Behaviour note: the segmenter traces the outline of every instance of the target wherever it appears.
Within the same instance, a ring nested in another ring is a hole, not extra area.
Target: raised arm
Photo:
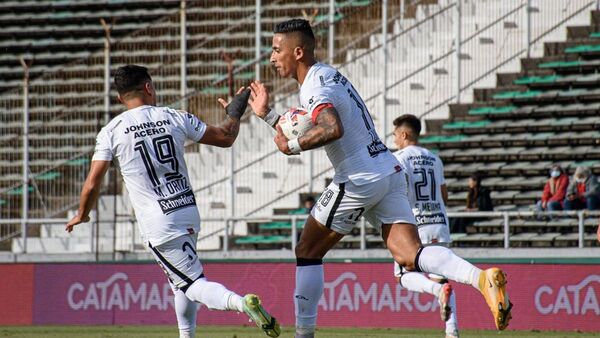
[[[95,160],[91,162],[90,171],[82,189],[80,197],[80,204],[77,213],[66,225],[66,231],[71,232],[74,226],[78,224],[88,222],[89,220],[89,214],[98,197],[102,183],[102,181],[110,165],[111,161],[101,161]]]
[[[249,103],[256,116],[260,118],[273,128],[276,129],[276,126],[279,119],[280,115],[273,111],[269,107],[269,94],[266,86],[259,81],[254,81],[250,86],[251,91],[251,95]]]
[[[241,117],[244,113],[250,96],[250,89],[239,88],[240,89],[229,104],[223,99],[219,98],[218,100],[226,110],[227,114],[227,119],[217,126],[212,126],[208,125],[204,134],[199,141],[199,143],[222,147],[228,147],[232,146],[239,132],[240,122]]]

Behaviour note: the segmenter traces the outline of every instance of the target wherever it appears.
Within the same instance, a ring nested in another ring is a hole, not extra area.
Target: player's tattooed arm
[[[229,116],[220,125],[216,126],[207,125],[206,131],[200,140],[199,143],[221,147],[231,147],[236,139],[238,135],[240,126],[240,120]]]
[[[343,125],[335,108],[330,107],[322,110],[316,118],[316,125],[309,130],[302,136],[296,140],[290,141],[284,136],[280,126],[276,124],[277,134],[274,140],[279,150],[287,155],[298,154],[300,151],[313,149],[334,141],[342,137],[344,133]],[[290,149],[290,143],[295,141],[297,141],[300,149]]]
[[[342,137],[344,133],[344,128],[337,112],[334,107],[329,107],[322,110],[318,115],[316,121],[316,125],[310,129],[302,136],[298,140],[302,150],[307,150],[319,147],[334,141]]]

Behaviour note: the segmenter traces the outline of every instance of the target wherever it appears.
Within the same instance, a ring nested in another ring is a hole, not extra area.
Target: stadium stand
[[[105,17],[115,18],[112,31],[111,70],[130,62],[146,64],[153,75],[162,103],[171,104],[179,100],[179,0],[152,0],[152,10],[140,11],[149,1],[111,1],[70,1],[10,1],[0,3],[0,23],[6,28],[0,35],[0,99],[2,114],[0,141],[0,159],[3,174],[0,180],[0,218],[19,218],[21,191],[21,90],[22,74],[16,53],[32,59],[30,97],[30,164],[33,182],[30,188],[30,217],[62,216],[74,207],[87,170],[96,132],[104,124],[103,91],[103,30],[98,20]],[[591,26],[569,27],[567,42],[547,43],[544,58],[522,60],[522,72],[513,74],[497,74],[497,88],[474,90],[472,104],[452,105],[450,120],[428,120],[424,144],[437,150],[445,163],[452,211],[463,205],[466,192],[466,177],[476,170],[487,172],[486,184],[492,189],[497,210],[528,210],[540,193],[549,163],[559,161],[572,172],[577,165],[589,165],[597,174],[600,167],[600,153],[592,147],[598,141],[598,93],[594,87],[597,83],[599,15],[593,11]],[[189,0],[187,14],[187,67],[190,110],[213,123],[222,117],[215,98],[227,95],[227,63],[223,59],[223,52],[234,56],[235,86],[242,85],[254,77],[254,1],[223,1],[213,7]],[[306,172],[297,173],[298,187],[289,188],[284,199],[279,192],[291,173],[307,167],[306,158],[276,158],[270,144],[271,132],[252,118],[242,130],[240,146],[235,148],[236,172],[239,176],[236,190],[249,207],[241,210],[244,215],[267,210],[271,202],[278,199],[293,207],[297,198],[295,191],[306,185]],[[381,42],[376,33],[359,40],[378,26],[375,18],[380,17],[380,2],[363,0],[338,2],[335,15],[336,46],[345,46],[352,40],[352,47],[336,55],[334,63],[344,63]],[[191,173],[192,183],[204,197],[198,201],[201,210],[210,210],[210,217],[224,217],[231,206],[225,198],[228,167],[227,154],[207,147],[200,153],[193,145],[185,158],[196,165]],[[265,53],[269,52],[271,33],[275,23],[318,9],[313,22],[320,46],[327,37],[327,4],[317,1],[297,2],[263,1],[262,45]],[[575,245],[576,218],[563,221],[527,220],[520,226],[511,224],[513,245]],[[234,247],[276,248],[290,246],[291,222],[240,223],[232,229]],[[502,241],[501,219],[476,222],[466,233],[454,234],[457,244],[499,246]],[[99,207],[99,213],[130,215],[120,183],[112,175],[109,195]],[[295,100],[284,97],[296,88],[275,77],[267,62],[261,62],[262,79],[279,91],[280,106],[291,106]],[[41,252],[48,252],[41,238],[62,237],[62,233],[43,226],[29,234]],[[126,234],[122,248],[135,248],[139,243],[133,226],[125,222],[117,226],[117,232]],[[63,238],[51,251],[58,252],[77,245],[80,251],[93,245],[81,239],[71,244]],[[317,153],[315,163],[320,182],[329,172],[323,153]],[[367,247],[382,247],[380,235],[368,228]],[[219,235],[200,243],[202,249],[216,249],[223,246]],[[402,58],[422,58],[429,46],[418,45]],[[210,234],[222,230],[222,225],[205,222],[202,230]],[[340,246],[355,247],[361,244],[357,236],[348,236]],[[443,31],[451,31],[451,18],[442,18],[438,23]],[[376,95],[368,79],[365,75],[365,97]],[[503,1],[491,1],[489,12],[503,8]],[[269,161],[284,161],[283,169],[269,168]],[[112,100],[110,108],[111,116],[122,109]],[[422,9],[413,8],[410,20],[417,20]],[[413,39],[420,44],[421,29],[415,29]],[[398,35],[403,29],[396,21],[391,29]],[[12,249],[18,251],[23,244],[15,240]],[[110,202],[110,195],[118,195],[119,202]],[[593,228],[586,222],[586,239]],[[115,233],[109,232],[103,236],[111,239]],[[321,58],[325,58],[326,52],[320,48]],[[23,20],[31,20],[31,24],[22,25]],[[451,85],[448,79],[439,86]],[[269,196],[267,201],[255,196]]]

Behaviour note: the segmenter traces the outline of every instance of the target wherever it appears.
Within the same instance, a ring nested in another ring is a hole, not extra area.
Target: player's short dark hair
[[[312,29],[309,22],[303,19],[291,19],[277,24],[273,32],[276,34],[299,33],[303,47],[310,50],[314,50],[315,46],[315,37]]]
[[[415,115],[409,114],[403,114],[395,119],[393,122],[394,126],[397,128],[404,126],[406,126],[412,130],[417,137],[420,134],[421,130],[421,123],[419,119]]]
[[[114,78],[114,83],[118,93],[122,96],[126,94],[130,93],[134,91],[138,91],[143,89],[146,83],[152,81],[147,68],[142,66],[132,65],[124,65],[126,66],[119,67],[115,73]]]

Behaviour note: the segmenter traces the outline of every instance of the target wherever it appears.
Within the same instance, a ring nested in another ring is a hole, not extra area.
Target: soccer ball
[[[278,123],[287,139],[292,140],[297,138],[301,136],[307,131],[313,127],[313,123],[312,121],[311,114],[307,111],[301,108],[289,108],[280,118]]]

